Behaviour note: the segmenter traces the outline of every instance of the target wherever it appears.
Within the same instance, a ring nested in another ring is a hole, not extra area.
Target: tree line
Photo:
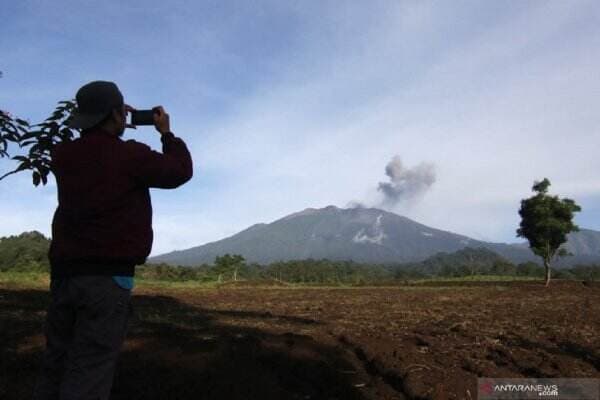
[[[320,285],[361,285],[394,284],[402,281],[420,279],[473,277],[482,276],[531,277],[544,278],[545,268],[533,262],[514,264],[489,249],[468,247],[452,253],[439,253],[423,261],[410,263],[379,265],[360,263],[349,261],[307,259],[275,262],[265,265],[247,262],[241,255],[227,254],[216,257],[214,263],[195,266],[176,266],[163,263],[155,264],[149,263],[136,267],[136,277],[142,279],[176,281],[221,282],[249,281],[266,283]],[[49,272],[49,264],[47,256],[50,240],[37,231],[23,233],[19,235],[0,238],[0,271]],[[600,265],[578,265],[571,268],[557,270],[554,278],[600,281]]]

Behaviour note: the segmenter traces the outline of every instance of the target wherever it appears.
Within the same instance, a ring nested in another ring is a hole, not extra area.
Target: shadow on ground
[[[308,336],[289,333],[279,335],[262,330],[218,321],[220,317],[263,319],[270,324],[277,323],[277,317],[268,313],[220,311],[195,307],[171,297],[142,295],[133,297],[132,303],[134,311],[126,343],[117,368],[111,399],[230,399],[365,399],[348,373],[354,368],[342,349],[317,342]],[[0,399],[30,399],[44,343],[42,332],[45,313],[49,300],[49,292],[38,290],[12,290],[0,289]],[[314,324],[314,320],[298,318],[292,321],[295,325]]]

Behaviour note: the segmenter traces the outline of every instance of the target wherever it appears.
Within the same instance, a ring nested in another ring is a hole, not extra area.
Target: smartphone
[[[154,125],[154,114],[158,114],[158,108],[154,108],[149,110],[139,110],[131,111],[131,124],[136,126],[141,125]]]

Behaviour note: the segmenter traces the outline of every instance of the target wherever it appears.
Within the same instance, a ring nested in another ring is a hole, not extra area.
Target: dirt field
[[[111,399],[476,399],[476,377],[600,377],[600,286],[571,282],[553,282],[548,290],[540,283],[513,282],[504,284],[495,282],[417,287],[344,289],[291,289],[237,288],[202,290],[164,290],[136,288],[133,303],[135,312],[115,379]],[[0,285],[0,399],[26,399],[30,396],[43,345],[42,325],[49,294],[45,290],[19,289]]]

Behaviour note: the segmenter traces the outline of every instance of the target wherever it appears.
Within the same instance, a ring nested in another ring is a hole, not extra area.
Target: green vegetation
[[[225,254],[225,255],[215,257],[215,263],[214,272],[219,274],[218,281],[221,282],[223,274],[231,274],[234,281],[237,281],[239,271],[244,268],[245,260],[241,255],[235,255]]]
[[[50,244],[50,240],[44,237],[44,235],[36,231],[22,233],[18,236],[0,237],[0,271],[41,272],[49,272],[49,262],[47,256]]]
[[[51,115],[42,122],[35,124],[30,124],[27,120],[15,117],[9,112],[0,109],[0,158],[10,157],[10,153],[15,154],[11,148],[18,145],[18,149],[27,149],[27,153],[23,155],[14,155],[11,159],[19,163],[15,169],[0,176],[1,180],[12,174],[22,171],[31,170],[33,184],[37,187],[41,181],[45,186],[50,169],[50,156],[52,148],[60,142],[73,140],[76,132],[65,124],[72,111],[76,106],[74,100],[60,101]]]
[[[480,275],[519,275],[520,268],[511,263],[494,252],[484,248],[474,248],[468,247],[452,253],[447,253],[441,252],[421,262],[404,264],[399,267],[396,272],[396,277],[405,279],[437,276],[442,277],[458,277]],[[534,274],[534,271],[527,269],[527,275]]]
[[[141,285],[155,286],[200,287],[210,288],[223,284],[242,282],[265,285],[342,286],[388,285],[428,280],[451,281],[487,281],[525,279],[542,279],[545,273],[544,267],[532,262],[513,264],[492,251],[484,248],[466,248],[453,253],[439,253],[421,262],[413,263],[382,265],[362,264],[350,261],[316,260],[312,259],[276,262],[266,265],[247,263],[242,256],[226,254],[215,258],[215,265],[183,266],[174,266],[166,264],[146,264],[136,267],[136,281]],[[14,236],[0,238],[0,282],[23,282],[38,285],[47,285],[49,266],[47,257],[50,241],[37,231],[33,231]],[[600,281],[600,265],[581,265],[555,271],[555,278]]]
[[[49,286],[50,277],[48,272],[34,272],[36,271],[25,272],[10,270],[8,271],[0,271],[0,284],[4,287],[27,288],[34,288],[47,289]]]
[[[364,265],[347,261],[313,260],[302,260],[273,263],[265,266],[257,264],[246,264],[240,255],[226,255],[216,258],[215,265],[204,265],[196,267],[172,266],[163,263],[154,265],[148,264],[136,268],[136,277],[145,280],[167,280],[177,282],[192,280],[207,283],[224,283],[242,281],[248,281],[270,283],[316,285],[360,285],[389,282],[394,280],[392,271],[388,268],[381,266]]]
[[[522,200],[519,212],[522,219],[517,234],[529,241],[530,248],[534,253],[542,258],[545,269],[545,276],[546,286],[549,286],[551,262],[557,257],[568,255],[565,249],[560,246],[567,242],[567,233],[580,230],[573,222],[574,213],[582,210],[572,199],[565,198],[560,200],[557,196],[551,196],[547,194],[550,182],[546,177],[543,181],[534,183],[532,190],[537,193],[530,198]]]

